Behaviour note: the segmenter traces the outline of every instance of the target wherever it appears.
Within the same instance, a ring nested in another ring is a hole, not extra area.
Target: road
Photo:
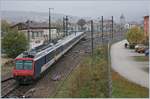
[[[112,68],[121,75],[130,81],[140,85],[144,87],[149,88],[149,73],[144,70],[143,68],[147,68],[149,67],[148,62],[144,64],[140,62],[136,62],[133,58],[133,56],[137,56],[138,54],[139,53],[135,53],[133,50],[125,49],[124,47],[124,43],[128,41],[124,40],[123,41],[113,44],[111,48],[111,60]]]

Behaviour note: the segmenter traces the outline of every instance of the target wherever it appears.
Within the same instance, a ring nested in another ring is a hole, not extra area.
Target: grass
[[[128,81],[128,80],[124,78],[117,73],[113,71],[112,74],[112,97],[115,98],[148,98],[149,96],[149,92],[148,88],[141,87],[141,86]]]
[[[99,47],[94,53],[94,54],[93,58],[89,56],[90,57],[86,57],[83,61],[73,72],[65,81],[64,83],[58,91],[54,98],[72,98],[70,97],[77,98],[90,98],[95,97],[99,98],[103,97],[104,98],[108,97],[108,80],[107,57],[107,51],[105,47]]]
[[[109,92],[108,87],[108,67],[107,54],[107,50],[104,46],[99,48],[94,52],[94,54],[93,58],[89,56],[90,57],[86,57],[81,64],[77,67],[75,69],[69,77],[65,80],[63,84],[59,89],[55,95],[56,96],[50,96],[53,98],[106,98],[110,97],[108,95]],[[141,87],[141,86],[128,81],[128,80],[124,78],[117,73],[113,71],[112,74],[112,97],[115,98],[148,98],[149,96],[149,91],[147,88]]]
[[[135,61],[144,62],[145,61],[149,61],[149,57],[147,56],[133,56]]]

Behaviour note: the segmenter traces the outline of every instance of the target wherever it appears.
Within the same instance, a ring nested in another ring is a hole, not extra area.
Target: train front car
[[[33,58],[16,58],[15,61],[15,66],[13,70],[13,75],[16,81],[17,81],[21,84],[27,84],[32,83],[32,82],[34,78],[34,63]]]

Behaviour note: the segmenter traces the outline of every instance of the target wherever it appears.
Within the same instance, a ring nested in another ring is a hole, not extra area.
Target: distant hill
[[[49,13],[41,12],[32,12],[18,11],[1,11],[1,19],[4,20],[2,19],[9,21],[9,22],[13,22],[14,23],[27,21],[28,19],[31,20],[39,22],[45,21],[45,22],[47,21],[48,23]],[[54,22],[58,20],[62,20],[64,16],[65,16],[67,15],[57,13],[53,13],[51,14],[52,16],[52,21]],[[71,21],[73,22],[77,22],[77,21],[79,18],[80,17],[72,16],[71,17]],[[69,14],[68,16],[70,16]]]

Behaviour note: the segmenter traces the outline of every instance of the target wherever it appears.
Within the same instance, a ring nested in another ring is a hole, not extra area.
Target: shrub
[[[88,98],[89,97],[108,97],[108,90],[109,92],[108,83],[108,70],[107,54],[107,48],[104,46],[102,46],[98,48],[94,51],[94,56],[92,57],[88,57],[85,59],[74,73],[72,78],[70,82],[72,84],[69,87],[69,96],[72,97]]]
[[[127,32],[126,37],[129,43],[134,44],[142,43],[144,39],[144,34],[142,30],[141,29],[137,27],[134,27],[132,28]]]
[[[2,47],[5,51],[5,53],[6,53],[8,57],[13,58],[14,58],[21,53],[27,49],[27,46],[28,44],[26,36],[23,34],[25,33],[19,32],[16,30],[12,30],[10,31],[6,34],[5,34],[3,39],[2,40]]]

